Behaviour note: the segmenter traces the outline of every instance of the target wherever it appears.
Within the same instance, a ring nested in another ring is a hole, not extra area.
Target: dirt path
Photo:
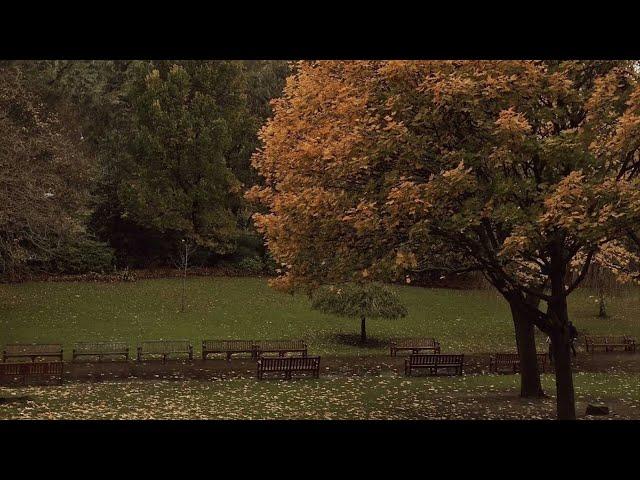
[[[136,362],[113,362],[109,361],[92,363],[84,362],[73,363],[67,362],[65,366],[65,382],[100,381],[114,379],[210,379],[217,378],[250,377],[255,375],[256,369],[255,362],[249,359],[234,358],[230,363],[220,359],[211,359],[204,361],[198,358],[192,362],[181,360],[171,360],[164,364],[160,361]],[[388,356],[343,357],[322,356],[321,375],[382,375],[401,376],[404,372],[404,357],[392,357]],[[575,359],[574,372],[614,372],[640,373],[640,354],[618,353],[601,354],[579,354]],[[488,374],[489,354],[466,355],[464,370],[466,374]]]

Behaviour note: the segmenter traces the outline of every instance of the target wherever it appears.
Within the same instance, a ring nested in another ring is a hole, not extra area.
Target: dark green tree
[[[359,318],[361,322],[360,343],[365,345],[367,341],[366,324],[366,318],[398,319],[406,316],[407,312],[406,308],[400,301],[396,292],[389,287],[379,283],[347,283],[335,285],[327,285],[317,288],[312,294],[312,308],[324,313],[351,318]]]
[[[130,132],[125,139],[122,155],[116,160],[120,168],[117,193],[123,208],[123,216],[129,217],[141,226],[177,239],[188,238],[198,245],[218,253],[227,253],[233,250],[237,231],[236,213],[241,203],[241,187],[225,160],[233,141],[232,133],[245,111],[245,97],[240,65],[230,62],[192,62],[182,65],[161,62],[155,67],[142,64],[137,66],[138,72],[127,94],[132,113]]]

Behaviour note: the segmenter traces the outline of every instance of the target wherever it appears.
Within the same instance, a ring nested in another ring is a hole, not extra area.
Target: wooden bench
[[[585,348],[587,352],[595,352],[597,348],[604,349],[605,352],[613,352],[616,348],[620,348],[625,351],[634,352],[636,351],[636,339],[627,335],[612,336],[600,335],[601,336],[593,335],[585,335]]]
[[[405,361],[405,375],[411,376],[413,369],[427,369],[430,375],[437,375],[440,369],[445,369],[448,375],[452,368],[454,371],[453,375],[462,375],[464,359],[464,354],[412,354]]]
[[[34,378],[41,379],[43,378],[56,380],[58,384],[62,384],[64,371],[64,362],[33,362],[31,363],[0,363],[0,378],[4,384],[6,380],[20,380],[22,384],[26,385],[29,383],[29,379]]]
[[[117,357],[122,356],[125,362],[129,360],[129,345],[125,342],[109,342],[79,342],[75,343],[72,355],[72,362],[82,357],[97,357],[98,361],[102,361],[103,357]]]
[[[503,372],[512,373],[517,373],[520,369],[520,361],[519,354],[515,353],[497,353],[490,356],[489,372],[494,373]],[[539,368],[542,372],[546,372],[548,355],[544,353],[536,353]]]
[[[391,356],[396,356],[398,351],[409,351],[414,354],[418,354],[422,351],[430,351],[433,353],[440,353],[440,343],[433,338],[407,338],[403,339],[396,339],[390,343],[390,352]]]
[[[5,362],[9,359],[22,358],[30,358],[32,362],[35,362],[37,358],[53,358],[62,361],[63,359],[63,349],[62,344],[19,344],[7,344],[4,349],[2,357],[2,361]]]
[[[188,355],[189,360],[193,361],[193,347],[189,340],[160,340],[156,341],[146,341],[141,343],[137,348],[137,361],[142,363],[143,357],[156,357],[161,356],[163,363],[166,363],[167,358],[171,355],[180,355],[184,354]]]
[[[257,346],[255,340],[203,340],[202,345],[202,359],[206,360],[210,354],[225,354],[227,361],[230,361],[233,354],[251,354],[252,359],[257,357]]]
[[[266,373],[284,373],[286,379],[290,379],[293,372],[311,372],[314,378],[319,378],[320,362],[320,356],[304,357],[260,357],[257,362],[257,378],[262,380]]]
[[[307,356],[307,344],[302,340],[260,340],[256,342],[257,356],[260,356],[266,353],[277,353],[281,357],[288,353],[298,353],[305,357]]]

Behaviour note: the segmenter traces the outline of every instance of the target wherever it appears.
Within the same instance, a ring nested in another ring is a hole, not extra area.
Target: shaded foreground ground
[[[189,380],[156,380],[112,381],[96,383],[72,383],[61,386],[14,388],[0,388],[0,398],[28,397],[28,399],[0,404],[0,419],[551,419],[555,418],[555,401],[553,396],[540,400],[523,400],[518,397],[519,377],[514,375],[466,375],[462,377],[440,377],[407,378],[381,374],[376,376],[340,375],[311,379],[257,381],[252,378],[236,378],[207,381]],[[578,372],[575,377],[578,416],[582,418],[588,402],[605,402],[613,412],[603,419],[640,419],[640,373],[592,373]],[[551,395],[554,391],[553,376],[546,373],[543,377],[544,387]]]

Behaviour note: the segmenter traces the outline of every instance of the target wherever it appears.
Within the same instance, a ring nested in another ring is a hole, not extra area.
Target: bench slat
[[[410,376],[413,368],[427,368],[430,374],[437,375],[439,368],[455,369],[455,374],[462,375],[462,371],[464,362],[464,354],[414,354],[409,356],[409,358],[405,360],[405,375]]]
[[[265,373],[272,372],[284,372],[287,378],[291,378],[292,372],[303,372],[308,371],[312,372],[314,377],[318,379],[320,364],[320,356],[315,357],[261,357],[257,363],[257,375],[258,379],[262,379]]]

